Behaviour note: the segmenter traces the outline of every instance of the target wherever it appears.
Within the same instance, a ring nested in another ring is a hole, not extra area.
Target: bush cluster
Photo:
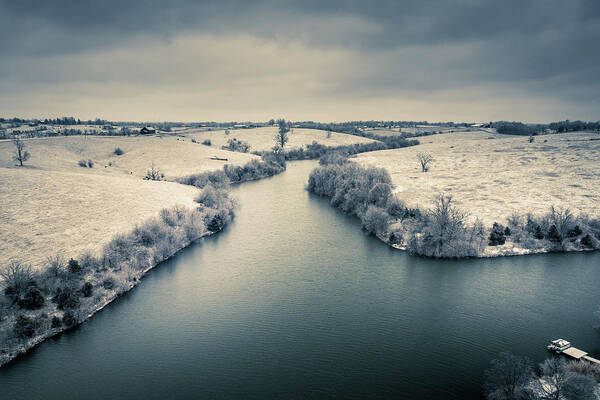
[[[232,151],[240,152],[245,153],[249,152],[251,145],[247,142],[243,141],[236,138],[231,138],[233,139],[229,139],[226,146],[222,146],[222,149]]]
[[[439,196],[432,209],[424,213],[417,209],[409,209],[393,195],[390,175],[383,169],[361,167],[352,162],[348,162],[344,157],[330,153],[323,157],[319,167],[312,171],[309,177],[308,190],[322,196],[330,197],[333,206],[360,218],[362,227],[367,233],[375,235],[395,245],[406,243],[408,249],[412,254],[436,257],[465,257],[477,255],[483,244],[485,231],[480,224],[468,227],[465,223],[466,214],[455,208],[450,197]]]
[[[151,168],[147,170],[146,176],[142,179],[146,180],[159,181],[164,180],[165,177],[163,173],[152,163]]]
[[[223,170],[206,172],[192,175],[177,179],[177,182],[202,188],[210,184],[215,189],[225,188],[231,183],[239,183],[262,178],[278,174],[285,170],[285,159],[281,153],[271,152],[262,153],[262,160],[253,160],[243,166],[231,166],[227,164],[224,166]]]
[[[81,167],[88,168],[93,168],[94,164],[92,160],[90,159],[86,160],[82,160],[78,161],[78,165]]]
[[[600,249],[600,220],[590,218],[584,215],[576,216],[568,209],[560,209],[551,207],[549,212],[543,215],[537,216],[529,214],[524,217],[513,215],[507,220],[512,236],[512,240],[523,248],[532,249],[547,248],[554,251],[561,251],[583,249]]]
[[[331,197],[331,204],[345,212],[359,217],[363,227],[369,234],[384,235],[388,229],[391,218],[389,211],[399,205],[392,200],[391,189],[391,179],[389,175],[384,169],[372,168],[363,168],[352,162],[344,162],[321,165],[310,173],[308,185],[308,190],[322,196]],[[329,161],[327,156],[325,163]]]

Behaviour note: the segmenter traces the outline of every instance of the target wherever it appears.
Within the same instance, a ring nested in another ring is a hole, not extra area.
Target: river
[[[550,339],[562,337],[595,356],[600,355],[600,339],[593,327],[593,313],[600,303],[600,253],[559,254],[452,261],[439,261],[408,256],[361,232],[358,221],[329,206],[327,199],[316,197],[305,190],[308,175],[315,162],[295,162],[281,175],[235,187],[232,192],[240,204],[235,221],[220,234],[204,238],[150,272],[139,286],[75,329],[43,343],[27,355],[0,369],[0,399],[261,399],[400,398],[455,399],[480,397],[484,369],[499,352],[508,351],[541,361],[548,355],[545,346]]]

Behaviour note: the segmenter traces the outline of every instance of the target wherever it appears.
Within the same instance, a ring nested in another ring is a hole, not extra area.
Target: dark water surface
[[[327,200],[313,196],[303,189],[314,162],[291,163],[287,172],[269,179],[244,184],[232,190],[241,204],[234,222],[224,232],[198,242],[150,273],[137,288],[76,329],[44,343],[23,358],[0,369],[0,399],[166,399],[409,398],[440,399],[479,398],[483,369],[503,349],[540,361],[547,355],[545,345],[550,339],[562,336],[593,355],[600,355],[600,338],[592,328],[593,312],[600,302],[600,253],[562,254],[465,261],[437,261],[411,257],[363,234],[356,219],[344,215],[329,206]]]

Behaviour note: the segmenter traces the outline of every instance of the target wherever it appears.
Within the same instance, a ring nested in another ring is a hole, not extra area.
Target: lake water
[[[503,350],[528,356],[538,362],[548,355],[545,346],[550,339],[562,337],[594,355],[600,355],[600,338],[593,328],[593,312],[600,303],[600,253],[558,254],[480,260],[440,261],[411,257],[361,233],[358,220],[329,207],[328,201],[305,191],[308,174],[315,162],[295,162],[282,175],[233,188],[240,205],[235,221],[223,232],[200,241],[149,273],[139,286],[76,329],[49,340],[24,357],[0,369],[0,399],[286,399],[415,398],[440,399],[479,398],[483,373],[490,360]]]

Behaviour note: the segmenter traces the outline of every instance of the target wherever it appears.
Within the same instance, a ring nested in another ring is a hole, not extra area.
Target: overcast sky
[[[260,120],[283,117],[293,120],[337,121],[362,119],[456,121],[520,120],[530,122],[545,122],[563,119],[600,120],[600,0],[537,0],[365,1],[341,0],[278,1],[106,0],[87,1],[43,0],[0,0],[0,116],[42,117],[73,116],[85,119],[97,117],[114,120],[177,121],[201,121]]]

